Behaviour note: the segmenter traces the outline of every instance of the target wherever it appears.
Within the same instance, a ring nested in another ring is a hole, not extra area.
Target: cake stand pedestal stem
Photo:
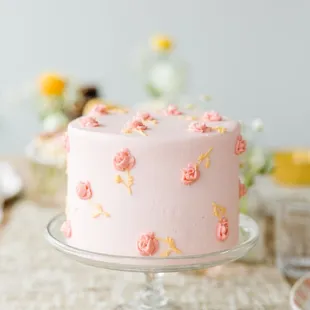
[[[165,295],[165,291],[162,280],[162,274],[158,273],[145,273],[146,281],[144,286],[137,296],[137,300],[140,304],[138,309],[144,310],[155,309],[163,309],[168,303],[168,299]]]
[[[145,277],[146,281],[139,292],[136,294],[136,298],[130,305],[126,306],[126,305],[119,306],[114,310],[179,310],[183,309],[173,303],[167,298],[166,294],[162,280],[163,274],[161,273],[145,273]]]

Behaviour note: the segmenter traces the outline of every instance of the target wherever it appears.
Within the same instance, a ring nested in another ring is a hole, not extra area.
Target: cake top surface
[[[228,133],[233,131],[239,127],[239,122],[224,117],[213,111],[183,111],[175,107],[165,110],[155,111],[151,109],[133,110],[126,113],[98,113],[92,112],[87,116],[82,117],[75,120],[70,123],[69,128],[76,129],[83,131],[127,137],[133,139],[150,138],[148,139],[161,138],[177,139],[180,138],[191,138],[203,135],[212,136],[216,136],[227,132]]]

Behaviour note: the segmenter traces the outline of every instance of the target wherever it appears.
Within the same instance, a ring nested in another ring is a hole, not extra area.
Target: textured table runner
[[[5,226],[0,229],[0,310],[89,310],[113,309],[113,305],[128,299],[131,292],[143,282],[143,275],[138,274],[107,271],[87,266],[74,262],[55,250],[44,240],[43,232],[47,222],[58,210],[39,207],[30,202],[21,201],[15,205]],[[279,309],[283,310],[288,309],[288,297],[289,287],[275,268],[263,266],[251,266],[240,264],[230,264],[219,269],[211,269],[208,276],[199,277],[191,275],[177,274],[169,274],[164,276],[168,294],[174,299],[183,302],[200,301],[199,309],[223,309],[227,310],[238,309]],[[187,310],[196,310],[191,308]]]

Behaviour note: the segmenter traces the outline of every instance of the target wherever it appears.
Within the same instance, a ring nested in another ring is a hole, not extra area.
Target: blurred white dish
[[[41,139],[40,137],[36,138],[30,142],[26,148],[25,153],[27,158],[36,163],[41,164],[45,166],[49,166],[64,167],[66,162],[66,152],[64,146],[64,142],[63,134],[59,134],[46,139]]]
[[[308,273],[297,281],[292,288],[290,294],[290,305],[293,310],[309,310],[310,308],[310,273]]]
[[[18,173],[14,170],[10,164],[6,162],[0,162],[0,222],[2,221],[3,217],[3,209],[4,201],[13,198],[19,194],[20,194],[23,188],[23,183],[21,178]]]
[[[1,192],[4,199],[5,200],[7,200],[13,198],[21,192],[23,188],[23,183],[21,178],[19,175],[8,162],[0,162],[0,192]]]

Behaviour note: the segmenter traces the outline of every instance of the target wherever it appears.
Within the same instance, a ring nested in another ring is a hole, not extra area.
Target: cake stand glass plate
[[[256,244],[259,234],[259,230],[257,224],[250,217],[241,214],[239,222],[239,243],[233,248],[226,250],[205,254],[189,256],[173,256],[165,258],[153,257],[141,257],[121,256],[104,254],[91,252],[69,246],[60,230],[60,228],[65,219],[65,214],[59,214],[48,223],[45,234],[47,239],[52,246],[72,259],[91,266],[113,270],[145,273],[146,279],[145,285],[137,294],[136,299],[127,305],[116,306],[115,310],[123,310],[172,309],[189,309],[187,305],[183,307],[171,301],[166,297],[164,288],[160,280],[162,273],[169,272],[175,272],[204,269],[234,261],[242,257]],[[197,309],[195,305],[191,305],[191,310]]]

